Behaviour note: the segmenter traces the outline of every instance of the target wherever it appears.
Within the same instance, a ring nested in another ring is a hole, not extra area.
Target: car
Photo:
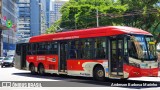
[[[6,68],[6,66],[10,66],[13,67],[14,65],[14,57],[6,57],[2,60],[1,67],[2,69],[4,65]]]
[[[0,66],[2,62],[2,61],[5,57],[0,57]]]

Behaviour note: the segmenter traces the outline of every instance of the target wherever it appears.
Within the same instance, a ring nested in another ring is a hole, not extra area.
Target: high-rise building
[[[50,0],[46,0],[46,23],[48,29],[50,26]]]
[[[54,22],[54,11],[50,11],[50,22],[49,26],[51,26]]]
[[[61,8],[67,1],[56,0],[52,2],[52,10],[54,15],[53,20],[54,18],[53,23],[57,20],[60,19],[61,15],[60,10]],[[52,21],[51,20],[51,22],[52,22]]]
[[[46,7],[49,7],[47,6],[46,5],[46,1],[48,0],[39,0],[40,8],[40,23],[41,21],[40,28],[40,34],[45,34],[46,28],[47,30],[47,26],[46,21],[47,23],[46,18]]]
[[[31,26],[30,22],[31,20],[30,16],[31,18],[30,4],[30,0],[18,0],[17,4],[19,9],[17,10],[19,10],[18,13],[18,23],[17,27],[18,29],[17,33],[18,39],[25,38],[31,37],[30,36]]]
[[[1,45],[0,55],[2,56],[11,55],[11,54],[13,55],[14,53],[16,41],[16,34],[17,18],[17,9],[16,0],[0,0],[0,17],[1,21],[0,26],[1,35],[0,37],[1,43],[0,47]]]
[[[18,35],[17,35],[19,38],[20,39],[26,38],[42,34],[45,32],[46,28],[46,0],[18,0],[18,4],[17,2],[19,9],[19,14],[18,21],[19,19],[18,26]]]

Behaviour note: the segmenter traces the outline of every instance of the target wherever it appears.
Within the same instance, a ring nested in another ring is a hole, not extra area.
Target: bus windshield
[[[130,35],[129,46],[129,56],[137,59],[144,60],[156,60],[157,56],[156,58],[156,51],[155,44],[154,40],[152,36],[137,35],[132,35],[131,37]]]

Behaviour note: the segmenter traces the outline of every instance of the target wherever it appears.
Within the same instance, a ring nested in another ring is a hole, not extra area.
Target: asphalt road
[[[48,90],[53,90],[49,88],[48,87],[75,87],[73,88],[82,87],[88,87],[93,88],[93,90],[99,87],[104,87],[105,89],[107,88],[112,89],[141,89],[160,90],[160,77],[147,77],[135,78],[131,78],[127,80],[111,79],[106,79],[106,81],[105,82],[101,82],[92,80],[92,78],[80,77],[76,77],[72,76],[62,75],[48,74],[44,76],[35,75],[31,75],[29,71],[18,70],[13,67],[9,67],[5,68],[0,68],[0,86],[2,86],[2,82],[20,83],[26,83],[27,80],[27,83],[41,83],[41,85],[39,86],[46,87],[44,89],[42,89],[42,88],[38,90],[47,90],[45,89],[46,88],[48,88]],[[7,90],[20,90],[18,89],[8,88],[7,86]],[[1,87],[0,90],[6,90],[6,87]],[[132,86],[128,86],[129,83]],[[155,86],[158,85],[159,85],[159,87]],[[13,85],[14,87],[17,85]],[[88,88],[87,90],[89,90]],[[119,86],[116,86],[117,85]]]

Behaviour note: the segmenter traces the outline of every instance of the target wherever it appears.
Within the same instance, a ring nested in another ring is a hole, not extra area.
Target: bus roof
[[[93,28],[87,29],[77,30],[64,32],[60,32],[52,34],[46,34],[37,36],[31,37],[29,42],[43,42],[47,41],[62,40],[70,39],[83,38],[97,37],[104,36],[110,36],[122,34],[139,34],[146,35],[150,35],[152,34],[146,31],[144,31],[140,29],[131,27],[121,26],[107,26],[105,27]]]

